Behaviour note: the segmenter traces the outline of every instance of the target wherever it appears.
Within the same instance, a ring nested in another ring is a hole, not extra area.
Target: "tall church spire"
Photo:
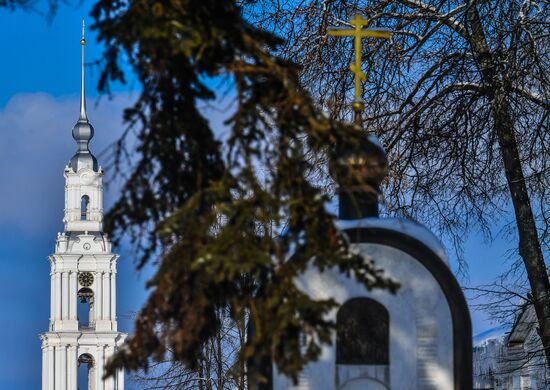
[[[97,161],[87,146],[94,133],[86,112],[84,66],[84,48],[85,42],[83,22],[81,42],[81,80],[80,113],[71,133],[77,144],[77,151],[63,171],[65,195],[63,215],[64,231],[58,234],[54,253],[49,257],[51,285],[50,296],[50,319],[48,331],[41,334],[42,344],[42,390],[124,390],[124,370],[118,370],[115,376],[104,378],[104,366],[122,346],[127,335],[118,331],[116,312],[116,289],[117,255],[112,252],[111,242],[103,231],[103,170],[99,169]]]
[[[86,42],[85,37],[85,23],[82,19],[82,36],[80,41],[81,45],[81,85],[80,108],[80,115],[79,120],[88,121],[86,110],[85,89],[85,69],[84,65],[85,47]]]
[[[86,109],[85,84],[84,53],[84,49],[86,42],[84,34],[84,20],[82,26],[82,36],[80,41],[81,45],[81,85],[80,108],[80,114],[77,122],[73,128],[72,133],[73,137],[77,143],[78,148],[76,154],[71,158],[70,165],[74,172],[78,172],[80,169],[87,168],[97,172],[99,168],[98,165],[97,160],[89,150],[89,143],[94,135],[94,129],[88,119]]]

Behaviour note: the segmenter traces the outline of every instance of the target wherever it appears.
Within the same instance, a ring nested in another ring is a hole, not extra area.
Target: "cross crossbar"
[[[366,76],[362,69],[362,53],[361,49],[362,43],[362,39],[367,38],[371,38],[390,39],[392,35],[391,31],[380,29],[367,29],[369,24],[369,20],[363,18],[361,15],[358,14],[348,22],[354,28],[329,28],[327,33],[332,36],[341,37],[354,37],[355,62],[350,65],[350,70],[355,74],[355,100],[353,106],[356,114],[360,113],[364,108],[361,98],[362,94],[361,85],[361,81],[366,81]]]

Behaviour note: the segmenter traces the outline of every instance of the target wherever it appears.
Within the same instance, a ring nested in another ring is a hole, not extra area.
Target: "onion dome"
[[[388,167],[387,157],[382,145],[375,135],[366,133],[354,147],[343,150],[337,153],[338,157],[333,165],[332,174],[339,187],[339,218],[346,220],[378,216],[378,197],[381,183],[387,175]]]
[[[76,154],[70,159],[70,165],[74,172],[78,172],[80,169],[89,168],[97,172],[99,168],[96,157],[91,153],[88,147],[89,141],[93,137],[94,131],[93,126],[87,121],[83,121],[79,120],[74,126],[72,131],[73,137],[77,143],[78,148]]]
[[[97,160],[89,149],[89,143],[94,134],[94,129],[88,119],[86,111],[84,61],[84,48],[86,41],[84,37],[84,23],[83,21],[82,32],[82,37],[80,41],[82,48],[81,81],[80,111],[79,118],[72,130],[72,135],[77,144],[77,152],[71,159],[69,164],[74,172],[78,172],[80,169],[87,168],[97,172],[99,168]]]

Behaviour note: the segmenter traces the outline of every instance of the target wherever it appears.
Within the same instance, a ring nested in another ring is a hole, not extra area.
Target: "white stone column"
[[[48,390],[48,372],[49,374],[48,367],[48,360],[47,347],[42,346],[42,390]]]
[[[94,390],[96,390],[96,384],[97,380],[96,375],[97,377],[97,372],[96,365],[97,367],[97,362],[98,361],[94,360],[94,365],[88,372],[88,388]]]
[[[96,298],[95,300],[94,298],[94,304],[96,316],[95,320],[101,320],[103,319],[102,314],[103,298],[102,300],[102,274],[101,272],[97,272],[95,280]]]
[[[98,346],[97,352],[98,360],[96,375],[96,389],[99,390],[105,390],[105,383],[103,380],[105,360],[105,351],[104,346]]]
[[[102,311],[103,319],[108,320],[110,319],[109,312],[110,312],[109,308],[110,302],[110,293],[109,274],[105,271],[102,275],[103,297],[103,309]]]
[[[97,192],[98,196],[97,197],[97,220],[101,222],[102,225],[103,221],[103,192],[102,175],[100,175],[98,179]]]
[[[55,366],[55,348],[52,346],[48,346],[47,349],[47,372],[48,370],[47,379],[47,385],[46,389],[49,390],[55,390],[55,372],[54,374]]]
[[[124,370],[121,369],[117,371],[117,383],[116,390],[123,390],[124,388]]]
[[[110,312],[110,316],[112,321],[116,321],[116,273],[112,272],[110,274],[110,293],[111,297]],[[117,329],[113,329],[111,330],[115,330]]]
[[[64,389],[65,388],[61,387],[62,377],[65,372],[62,366],[62,354],[64,348],[60,346],[56,346],[55,349],[55,361],[54,365],[55,369],[55,387],[54,385],[55,390],[61,389],[64,390]]]
[[[50,311],[50,330],[53,330],[53,325],[56,318],[55,315],[56,302],[55,285],[55,276],[54,278],[55,273],[52,272],[50,275],[51,283],[50,281],[51,287],[51,297],[50,295],[51,300]]]
[[[108,390],[115,390],[115,385],[114,376],[111,376],[105,379],[105,389]],[[105,354],[105,364],[110,358],[114,352],[114,347],[110,346],[108,346],[104,348]]]
[[[69,277],[68,272],[64,272],[61,274],[62,284],[62,288],[61,292],[62,300],[62,317],[61,315],[62,320],[68,320],[69,318]]]
[[[96,306],[95,300],[95,296],[90,302],[89,310],[88,315],[89,320],[88,325],[90,327],[95,328],[96,322],[95,317],[96,319],[96,314],[95,304]]]
[[[65,345],[60,347],[61,351],[61,359],[60,363],[61,371],[62,371],[61,376],[60,389],[67,389],[67,378],[68,374],[67,359],[67,346]]]
[[[61,297],[61,276],[59,272],[56,272],[54,276],[55,280],[55,303],[56,301],[55,310],[55,319],[57,320],[61,319],[61,304],[62,306]]]
[[[77,272],[73,271],[70,272],[69,287],[70,294],[69,303],[69,319],[75,321],[77,320],[77,296],[78,292],[77,290],[78,286],[77,281]]]
[[[77,381],[78,369],[77,362],[78,358],[77,351],[77,347],[74,345],[70,345],[68,348],[68,357],[67,355],[68,363],[67,362],[68,370],[68,377],[67,390],[77,390]]]

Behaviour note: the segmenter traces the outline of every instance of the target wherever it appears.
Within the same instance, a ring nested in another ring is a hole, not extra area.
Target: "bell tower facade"
[[[124,342],[126,334],[117,331],[116,308],[116,267],[118,255],[112,253],[110,240],[103,231],[103,172],[88,146],[95,132],[87,117],[84,84],[84,51],[85,39],[81,38],[82,52],[82,80],[79,118],[71,133],[77,144],[77,151],[64,170],[65,190],[64,231],[58,234],[54,252],[49,258],[51,269],[50,319],[48,331],[41,334],[42,348],[42,390],[124,390],[124,373],[121,369],[115,376],[104,379],[104,367],[108,360]]]

